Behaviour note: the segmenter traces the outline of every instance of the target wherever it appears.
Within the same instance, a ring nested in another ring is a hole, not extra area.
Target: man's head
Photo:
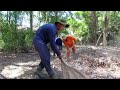
[[[59,31],[65,29],[63,28],[68,28],[69,27],[69,23],[68,25],[65,20],[61,20],[57,22],[55,22],[55,23]]]

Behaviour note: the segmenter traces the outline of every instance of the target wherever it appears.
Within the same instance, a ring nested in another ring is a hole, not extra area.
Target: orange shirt
[[[68,35],[68,37],[67,35],[65,39],[63,39],[63,41],[64,45],[68,48],[70,48],[74,46],[75,44],[75,42],[77,42],[76,38],[75,38],[72,36]]]

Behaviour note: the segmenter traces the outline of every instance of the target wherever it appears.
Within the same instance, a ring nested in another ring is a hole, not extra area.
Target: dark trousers
[[[39,54],[39,56],[41,60],[40,64],[39,64],[42,69],[45,68],[48,73],[50,76],[54,74],[54,73],[51,67],[50,62],[50,53],[48,48],[46,44],[44,42],[43,44],[41,40],[38,40],[34,39],[33,42],[34,45],[36,50]]]

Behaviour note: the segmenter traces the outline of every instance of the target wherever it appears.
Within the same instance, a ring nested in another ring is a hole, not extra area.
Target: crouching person
[[[62,39],[59,37],[58,36],[55,40],[55,43],[57,47],[59,50],[60,52],[62,49]],[[54,51],[54,55],[55,57],[55,53]]]
[[[74,59],[76,58],[76,53],[75,55],[76,51],[76,47],[77,39],[74,37],[70,35],[66,35],[68,36],[64,36],[63,35],[62,40],[66,48],[66,56],[68,61],[70,57],[70,49],[72,49],[72,51]]]

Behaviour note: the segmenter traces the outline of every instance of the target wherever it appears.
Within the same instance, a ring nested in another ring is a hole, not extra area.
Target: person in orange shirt
[[[72,49],[72,51],[75,57],[76,47],[77,46],[75,46],[77,42],[77,39],[74,37],[70,35],[66,35],[68,36],[62,36],[62,40],[66,48],[66,51],[67,61],[70,57],[70,49]]]

